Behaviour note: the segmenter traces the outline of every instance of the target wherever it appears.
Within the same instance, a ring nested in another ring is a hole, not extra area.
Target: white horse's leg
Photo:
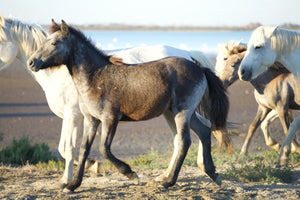
[[[70,113],[72,114],[65,114],[65,119],[63,124],[65,132],[64,135],[66,136],[64,137],[65,143],[65,168],[64,173],[60,181],[61,186],[62,188],[68,183],[72,181],[73,171],[75,152],[77,134],[79,130],[81,124],[82,118],[83,118],[81,114],[76,114]]]
[[[279,167],[288,163],[288,157],[291,151],[291,143],[294,137],[296,132],[300,127],[300,115],[294,119],[289,128],[288,134],[287,135],[285,139],[281,148],[281,149],[278,160],[277,167]]]
[[[205,171],[204,163],[203,152],[203,145],[200,139],[199,140],[198,152],[197,159],[197,165],[200,169],[201,168],[202,171]]]
[[[267,116],[265,120],[261,123],[261,128],[264,135],[265,141],[267,146],[275,150],[279,150],[280,148],[280,144],[270,136],[269,124],[277,118],[278,116],[277,112],[274,110],[272,110]]]
[[[61,135],[59,143],[58,150],[60,154],[62,157],[63,158],[65,159],[65,152],[66,154],[65,149],[66,140],[67,130],[67,121],[64,119],[63,118],[61,133]]]
[[[290,119],[290,115],[289,115],[288,111],[287,111],[283,109],[280,109],[276,112],[278,112],[279,118],[281,122],[284,132],[284,134],[287,136],[288,135],[289,127],[292,121],[292,119]],[[291,145],[291,150],[294,152],[300,151],[300,147],[299,144],[297,144],[295,140],[293,140]]]

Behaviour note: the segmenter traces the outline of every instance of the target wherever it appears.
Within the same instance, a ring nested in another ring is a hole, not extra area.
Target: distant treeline
[[[252,30],[262,25],[263,24],[257,23],[249,23],[249,24],[241,26],[168,26],[148,25],[150,26],[144,25],[139,25],[117,24],[109,24],[105,25],[101,24],[77,25],[72,25],[75,27],[82,30],[125,30],[146,31],[224,31],[229,30],[227,31],[234,30]],[[278,26],[281,28],[299,30],[300,30],[300,25],[298,24],[286,23]],[[48,25],[44,25],[44,27],[48,27]]]

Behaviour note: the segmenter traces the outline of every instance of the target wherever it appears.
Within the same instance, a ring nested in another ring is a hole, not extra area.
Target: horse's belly
[[[139,121],[140,120],[146,120],[154,118],[160,116],[169,106],[170,98],[167,97],[169,96],[165,96],[161,98],[155,98],[151,99],[151,95],[147,98],[142,98],[138,99],[138,98],[133,101],[121,104],[121,112],[128,117],[133,120]]]

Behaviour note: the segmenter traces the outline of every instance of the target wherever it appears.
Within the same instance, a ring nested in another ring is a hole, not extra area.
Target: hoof
[[[288,164],[288,159],[286,158],[281,158],[276,165],[276,168],[279,168],[283,166],[287,166]]]
[[[247,155],[248,152],[244,150],[241,150],[240,155],[244,155],[243,156]]]
[[[161,183],[160,184],[160,185],[167,189],[168,188],[175,185],[176,184],[168,181],[166,181]]]
[[[136,185],[141,185],[140,179],[139,178],[135,172],[132,177],[129,179]]]
[[[72,191],[66,188],[64,188],[62,192],[66,194],[73,194],[75,192],[73,191]]]
[[[215,180],[213,181],[219,186],[221,186],[222,182],[222,178],[218,173],[217,176]]]
[[[160,183],[166,180],[167,179],[165,175],[163,174],[155,178],[155,182],[158,183]]]
[[[67,183],[63,183],[62,181],[59,181],[57,182],[53,185],[57,188],[63,189],[62,190],[66,187]]]
[[[138,176],[135,172],[131,172],[124,175],[127,176],[129,179],[130,180],[135,184],[138,185],[140,184],[140,181]]]
[[[282,146],[278,143],[270,146],[269,145],[270,148],[276,151],[279,151],[281,147]]]
[[[219,186],[221,186],[222,182],[222,177],[217,173],[215,173],[211,175],[207,174],[208,177],[214,181],[212,182],[214,182]]]
[[[155,179],[155,183],[156,182],[158,186],[163,186],[161,187],[167,188],[175,185],[175,182],[173,182],[169,180],[168,179],[166,176],[162,175],[158,177]]]

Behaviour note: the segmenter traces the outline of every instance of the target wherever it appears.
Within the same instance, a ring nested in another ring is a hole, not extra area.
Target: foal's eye
[[[229,58],[226,57],[224,57],[223,60],[225,61]]]

